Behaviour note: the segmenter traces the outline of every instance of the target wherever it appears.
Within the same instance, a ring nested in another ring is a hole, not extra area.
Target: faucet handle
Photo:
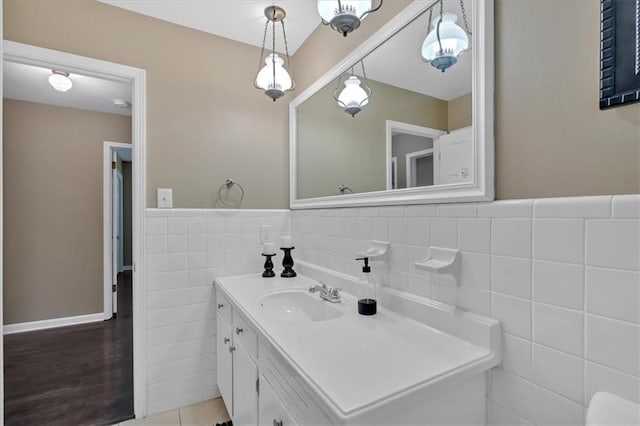
[[[328,288],[328,286],[322,281],[318,281],[318,282],[322,287],[323,289],[327,290]]]
[[[339,288],[331,288],[330,290],[330,294],[332,297],[336,297],[339,296],[339,291],[343,290]]]

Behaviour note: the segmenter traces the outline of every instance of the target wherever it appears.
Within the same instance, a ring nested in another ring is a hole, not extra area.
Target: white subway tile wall
[[[215,322],[215,294],[213,283],[214,277],[250,273],[260,273],[265,259],[261,256],[260,225],[271,225],[272,239],[278,246],[281,235],[291,234],[291,213],[286,210],[147,209],[147,281],[146,285],[147,305],[147,406],[149,415],[170,410],[220,396],[216,385]]]
[[[503,325],[503,363],[493,371],[490,389],[490,420],[493,425],[535,425],[584,424],[585,408],[594,392],[606,390],[640,403],[640,195],[609,196],[500,201],[489,203],[341,209],[296,210],[292,212],[292,229],[297,248],[295,258],[355,276],[360,271],[355,252],[366,248],[372,239],[390,241],[388,282],[382,273],[383,284],[424,297],[431,298],[501,320]],[[437,278],[415,268],[413,263],[426,255],[431,245],[461,249],[461,281],[458,289],[438,284]],[[153,229],[162,231],[163,224],[154,224]]]

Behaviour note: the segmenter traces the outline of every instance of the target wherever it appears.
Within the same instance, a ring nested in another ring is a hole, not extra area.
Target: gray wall
[[[392,157],[397,157],[397,188],[407,188],[406,171],[406,155],[418,151],[433,148],[433,140],[429,138],[407,134],[400,134],[392,136]]]
[[[5,99],[3,113],[4,271],[3,275],[4,323],[8,324],[103,312],[103,144],[105,140],[129,143],[131,135],[131,117]]]
[[[31,44],[141,68],[147,70],[147,143],[148,149],[147,202],[150,207],[156,204],[156,187],[173,188],[174,207],[225,207],[215,203],[218,189],[227,177],[232,177],[244,186],[246,196],[241,208],[288,208],[288,102],[293,98],[289,94],[275,103],[252,85],[256,74],[260,48],[155,19],[93,0],[4,0],[4,39]],[[256,25],[263,25],[262,20],[255,20]]]
[[[341,184],[348,185],[355,193],[386,190],[386,120],[392,120],[444,130],[447,128],[447,102],[378,82],[369,80],[372,91],[370,102],[363,111],[353,118],[340,109],[332,96],[336,87],[334,83],[330,84],[301,105],[298,111],[298,198],[306,198],[333,195],[340,195],[336,188]]]
[[[599,67],[599,0],[495,0],[495,59],[496,197],[500,199],[635,193],[640,193],[640,103],[604,111],[598,109]],[[297,91],[301,92],[407,5],[409,0],[385,2],[381,10],[369,16],[358,31],[343,39],[326,27],[318,27],[296,53]]]

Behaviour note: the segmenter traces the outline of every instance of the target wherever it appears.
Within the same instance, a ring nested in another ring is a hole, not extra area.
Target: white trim
[[[434,155],[434,149],[432,148],[413,152],[406,155],[406,162],[405,166],[406,170],[406,186],[409,187],[414,186],[417,179],[416,164],[416,159],[429,156],[433,157]],[[434,158],[433,162],[434,166],[436,162]],[[434,180],[435,182],[435,175]]]
[[[127,265],[123,266],[122,272],[123,271],[133,271],[133,266],[131,265]]]
[[[292,209],[345,207],[363,206],[488,201],[494,200],[494,17],[494,0],[479,0],[471,2],[474,35],[471,39],[473,48],[467,53],[473,55],[472,77],[473,87],[473,135],[474,143],[475,179],[469,183],[442,185],[435,187],[407,188],[390,191],[380,191],[322,197],[301,200],[297,199],[297,187],[296,108],[391,37],[398,31],[430,7],[435,1],[415,0],[330,70],[311,85],[292,101],[289,106],[290,140],[289,164],[290,168],[290,205]]]
[[[0,335],[0,425],[4,425],[4,355],[3,340]],[[3,131],[0,130],[0,241],[4,241],[3,232],[3,196]],[[3,295],[4,291],[3,286],[3,244],[0,244],[0,310],[4,306]],[[3,0],[0,0],[0,58],[3,57],[4,46],[3,39]],[[0,101],[0,129],[3,129],[3,103]],[[0,82],[3,81],[3,65],[4,61],[0,61]],[[3,84],[0,83],[0,99],[3,99]],[[0,327],[3,327],[3,315],[0,315]]]
[[[113,314],[112,284],[112,213],[112,167],[111,165],[113,152],[117,149],[125,149],[132,150],[132,145],[118,142],[104,141],[103,150],[103,305],[104,319],[106,320],[111,318]]]
[[[89,323],[103,321],[103,313],[93,313],[95,314],[90,314],[67,317],[44,320],[25,322],[21,323],[9,324],[3,326],[3,335],[55,328]]]
[[[133,156],[132,175],[133,179],[132,192],[132,218],[133,232],[132,236],[133,274],[133,308],[134,410],[136,417],[145,417],[147,412],[146,389],[146,299],[145,290],[146,286],[145,241],[146,211],[146,72],[142,69],[86,57],[5,40],[3,40],[3,59],[11,61],[50,68],[59,68],[71,72],[110,80],[127,82],[132,85],[132,138]]]

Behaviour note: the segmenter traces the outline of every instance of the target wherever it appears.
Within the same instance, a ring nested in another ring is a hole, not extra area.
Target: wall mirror
[[[315,208],[492,200],[494,196],[493,75],[493,0],[415,0],[337,65],[292,101],[290,105],[290,132],[291,208]]]

